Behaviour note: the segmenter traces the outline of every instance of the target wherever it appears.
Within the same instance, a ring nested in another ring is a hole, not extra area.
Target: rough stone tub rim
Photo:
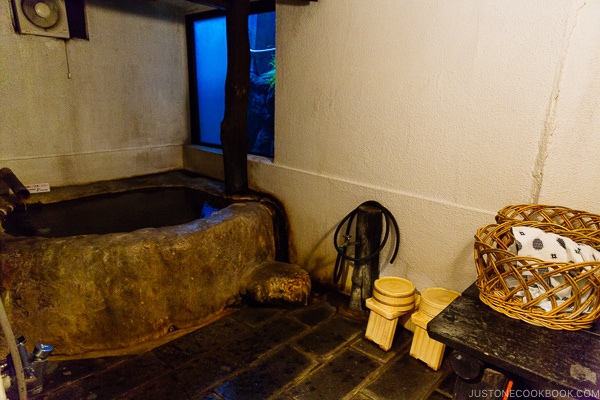
[[[227,196],[224,192],[223,183],[185,171],[172,171],[170,172],[106,181],[95,182],[87,184],[52,188],[50,192],[32,195],[30,203],[47,204],[100,194],[125,192],[138,189],[162,187],[185,187],[204,191],[210,194],[227,198],[233,200],[233,204],[220,211],[227,213],[230,207],[237,208],[236,203],[262,203],[271,215],[271,221],[275,220],[274,212],[268,199],[265,203],[265,197],[253,193],[243,196]],[[96,357],[100,353],[106,356],[107,352],[105,348],[99,352],[88,351],[83,354],[75,354],[74,358]],[[0,236],[4,236],[6,241],[5,245],[10,241],[29,240],[37,238],[13,237],[1,232]],[[36,335],[30,335],[29,339],[34,341],[41,339]],[[53,238],[43,238],[44,241],[51,241]],[[153,229],[164,229],[162,228],[145,228],[142,230]],[[194,328],[204,325],[203,322]],[[219,210],[214,214],[220,214]],[[9,289],[4,288],[5,293]],[[145,339],[144,343],[149,342]]]

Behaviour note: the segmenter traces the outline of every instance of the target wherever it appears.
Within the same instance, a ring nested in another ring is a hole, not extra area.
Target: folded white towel
[[[571,263],[576,263],[592,261],[600,261],[600,252],[588,245],[576,243],[572,239],[555,234],[546,232],[540,229],[532,227],[512,227],[512,233],[516,241],[509,250],[519,256],[531,257],[550,262]],[[570,286],[555,293],[554,297],[558,306],[574,295]],[[544,281],[547,287],[554,288],[565,283],[565,278],[559,274],[547,276]],[[530,295],[534,299],[546,292],[543,283],[533,283],[528,287]],[[553,303],[549,300],[543,300],[537,305],[546,311],[550,311]],[[505,282],[512,288],[517,287],[516,280],[507,278]],[[533,279],[533,274],[529,271],[523,271],[522,276],[527,280]],[[591,293],[590,289],[581,296],[580,302],[584,303]],[[545,274],[553,269],[549,268],[548,270],[537,269],[538,273]],[[577,285],[581,288],[585,285],[586,281],[579,281]],[[523,296],[523,302],[528,301],[523,292],[517,294]]]
[[[532,257],[551,262],[561,262],[576,263],[590,261],[600,261],[600,252],[588,245],[575,243],[572,239],[555,234],[546,232],[538,228],[530,227],[513,227],[512,232],[515,238],[516,249],[515,254],[522,256]]]

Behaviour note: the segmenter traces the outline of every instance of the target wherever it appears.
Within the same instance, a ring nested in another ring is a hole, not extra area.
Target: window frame
[[[198,83],[196,73],[196,44],[194,32],[194,21],[209,19],[220,17],[227,17],[227,10],[218,9],[214,9],[186,15],[186,33],[187,47],[188,69],[190,119],[190,140],[191,144],[197,145],[222,151],[222,144],[218,145],[201,142]],[[270,12],[276,12],[275,5],[275,0],[259,0],[250,2],[249,15]],[[227,47],[231,44],[229,38],[227,38]],[[254,154],[248,151],[247,154]],[[249,69],[248,74],[251,74]],[[225,85],[223,89],[225,92]]]

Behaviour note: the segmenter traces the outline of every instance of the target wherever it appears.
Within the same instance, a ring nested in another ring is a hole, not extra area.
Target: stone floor
[[[397,330],[392,349],[386,352],[364,338],[366,323],[348,319],[338,312],[348,299],[334,292],[314,296],[308,306],[298,308],[245,306],[220,320],[152,350],[136,356],[103,358],[71,361],[50,362],[45,377],[44,392],[29,399],[99,400],[104,399],[241,399],[376,399],[451,399],[454,376],[446,362],[439,371],[430,370],[423,362],[414,359],[408,354],[412,338],[411,332],[402,328]],[[12,387],[8,398],[19,399]]]

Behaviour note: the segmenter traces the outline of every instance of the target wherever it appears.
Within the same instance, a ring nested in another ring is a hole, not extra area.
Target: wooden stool
[[[409,355],[424,362],[432,369],[436,371],[440,368],[442,361],[445,345],[430,338],[427,332],[427,323],[439,313],[457,297],[461,295],[457,292],[440,288],[428,288],[422,294],[418,311],[413,314],[411,318],[415,328],[413,339]]]
[[[399,317],[408,313],[414,309],[415,295],[415,287],[411,282],[405,279],[396,277],[385,277],[374,281],[373,297],[366,300],[366,305],[371,311],[369,317],[365,338],[378,344],[385,352],[391,348]]]

